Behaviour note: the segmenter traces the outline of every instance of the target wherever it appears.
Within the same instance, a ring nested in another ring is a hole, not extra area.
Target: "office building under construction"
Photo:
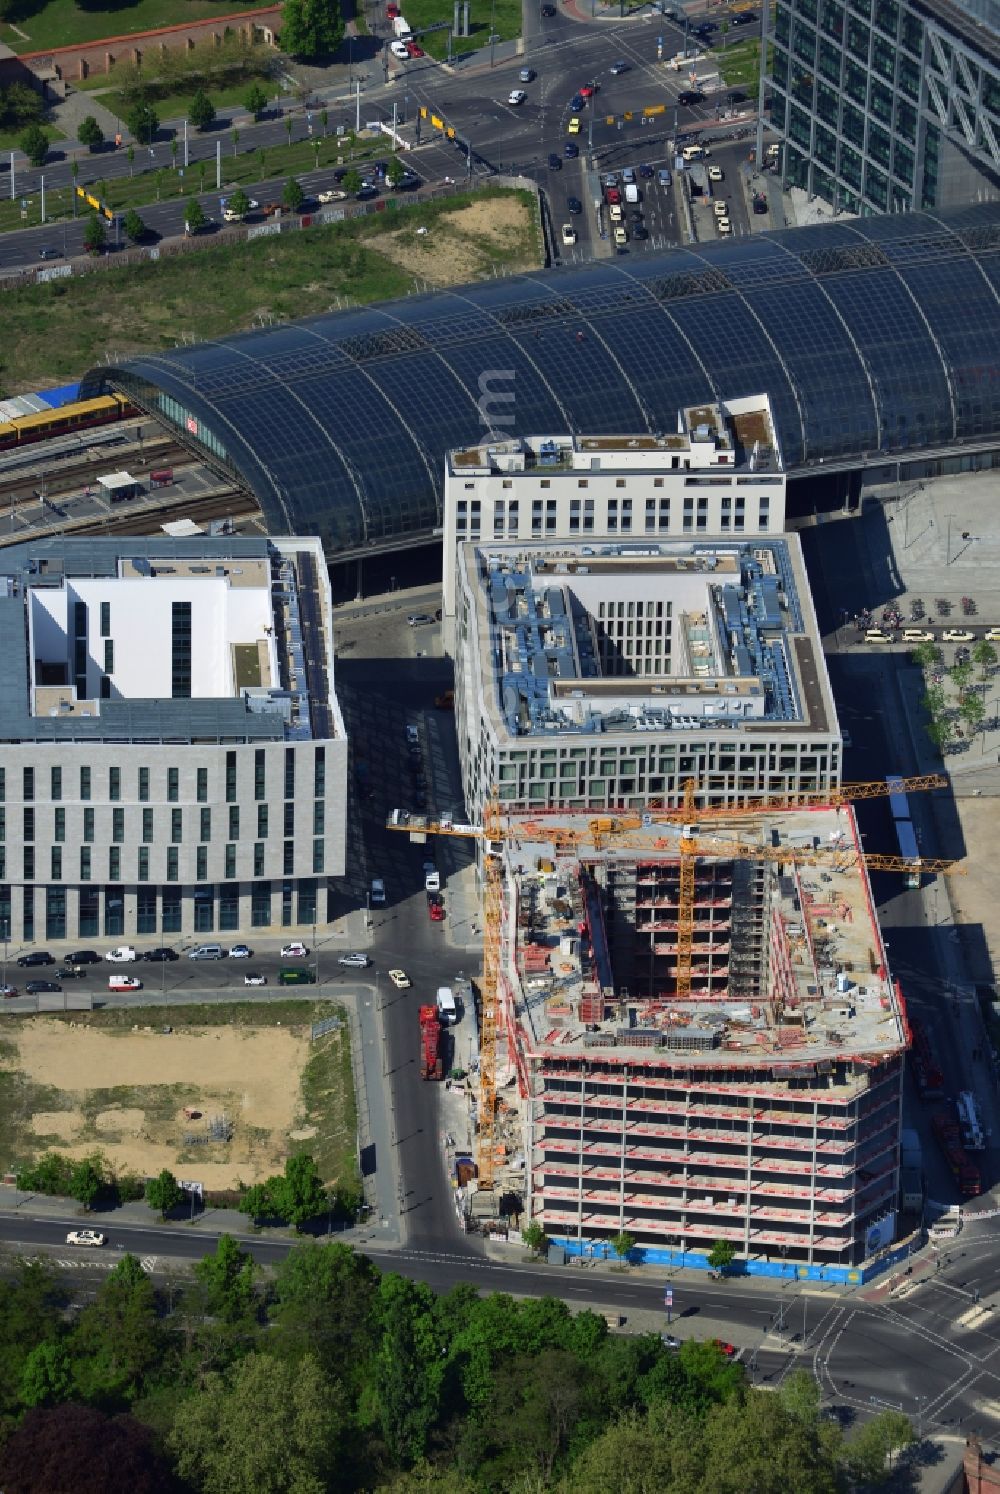
[[[731,819],[705,813],[694,825],[659,824],[594,836],[594,820],[573,846],[572,814],[534,821],[506,849],[498,991],[499,1014],[497,1167],[524,1164],[528,1211],[551,1236],[583,1249],[600,1248],[624,1230],[646,1251],[708,1252],[716,1241],[730,1241],[740,1259],[852,1267],[892,1240],[895,1229],[903,1062],[908,1037],[902,1000],[889,972],[851,809],[842,806]]]

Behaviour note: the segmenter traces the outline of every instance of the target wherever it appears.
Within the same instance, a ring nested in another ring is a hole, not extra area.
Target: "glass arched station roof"
[[[786,469],[794,476],[815,466],[1000,439],[1000,203],[983,203],[951,211],[841,221],[493,280],[312,318],[92,369],[81,393],[117,387],[188,434],[255,492],[271,533],[318,533],[330,555],[429,539],[439,525],[446,450],[477,441],[490,429],[509,435],[628,434],[674,430],[680,406],[767,392],[778,427]]]

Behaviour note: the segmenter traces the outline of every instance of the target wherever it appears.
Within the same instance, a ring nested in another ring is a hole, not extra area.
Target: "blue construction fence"
[[[746,1276],[858,1286],[865,1285],[893,1267],[908,1260],[915,1246],[915,1239],[911,1238],[855,1267],[824,1265],[807,1265],[781,1260],[735,1260],[721,1274],[730,1280]],[[628,1263],[636,1265],[648,1265],[711,1271],[706,1253],[638,1247],[629,1254]],[[566,1255],[591,1260],[614,1260],[618,1258],[610,1242],[550,1236],[550,1245],[560,1247]]]

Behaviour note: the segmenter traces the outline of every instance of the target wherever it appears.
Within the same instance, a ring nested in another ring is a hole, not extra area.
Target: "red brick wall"
[[[243,11],[203,21],[103,39],[95,42],[31,53],[21,54],[21,61],[28,65],[41,63],[52,67],[66,81],[75,81],[97,73],[107,73],[116,62],[139,62],[146,53],[154,54],[167,48],[190,48],[210,40],[220,43],[227,32],[250,35],[273,34],[280,31],[281,5],[277,4],[252,11]]]

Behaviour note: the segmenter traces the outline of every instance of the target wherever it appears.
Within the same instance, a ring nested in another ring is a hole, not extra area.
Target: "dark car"
[[[579,148],[574,142],[566,141],[564,147],[564,152],[567,159],[576,159],[579,155]]]
[[[647,163],[641,163],[638,169],[639,174],[642,178],[649,179],[653,178],[654,172],[653,167]]]
[[[546,4],[541,7],[541,14],[543,18],[552,18],[556,16],[557,12],[555,6],[551,4]]]
[[[339,167],[333,171],[333,179],[338,183],[342,182],[344,178],[352,168],[348,167]]]
[[[705,93],[695,90],[684,90],[678,94],[678,104],[687,106],[697,104],[703,102],[705,98]]]
[[[16,962],[19,967],[28,967],[49,965],[54,963],[53,956],[46,951],[33,951],[19,957]]]
[[[703,35],[709,35],[715,33],[719,28],[717,23],[707,20],[698,25],[695,29],[698,34]]]
[[[39,250],[39,257],[44,260],[52,259],[56,259],[61,257],[60,251],[51,247],[41,247]]]
[[[548,165],[551,170],[560,170],[562,166],[562,162],[559,156],[554,153],[550,153],[548,157]]]
[[[731,16],[731,24],[735,26],[754,24],[759,20],[759,16],[751,12],[744,12]]]
[[[177,952],[172,949],[164,947],[159,947],[144,952],[142,956],[143,960],[149,962],[161,962],[175,961],[179,959]]]
[[[634,239],[641,240],[649,239],[648,231],[642,223],[636,223],[632,229],[632,235]]]
[[[86,978],[87,973],[86,969],[81,967],[65,966],[57,969],[55,973],[58,980]]]
[[[584,109],[586,101],[582,94],[577,93],[571,100],[570,107],[573,112],[578,113]]]
[[[747,94],[739,89],[730,91],[728,98],[730,104],[739,104],[747,101]]]
[[[61,991],[61,986],[53,981],[43,980],[29,981],[25,987],[26,994],[57,993]]]
[[[101,963],[101,956],[93,950],[83,950],[72,953],[68,957],[68,963],[74,965],[84,965]]]
[[[582,211],[582,205],[579,199],[570,196],[567,200],[567,210],[572,215],[579,215]]]
[[[622,75],[630,70],[630,65],[626,62],[621,60],[616,62],[611,66],[610,71],[611,75],[616,76]]]

